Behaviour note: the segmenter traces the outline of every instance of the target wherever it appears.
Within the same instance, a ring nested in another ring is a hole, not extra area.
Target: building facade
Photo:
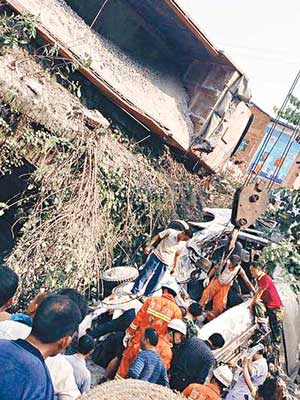
[[[254,104],[250,106],[253,118],[249,130],[245,136],[240,142],[237,149],[234,153],[233,158],[245,175],[250,171],[252,171],[265,180],[269,181],[275,187],[284,187],[292,189],[299,189],[300,163],[300,144],[292,138],[294,128],[284,123],[277,123],[275,126],[275,121],[271,116]]]

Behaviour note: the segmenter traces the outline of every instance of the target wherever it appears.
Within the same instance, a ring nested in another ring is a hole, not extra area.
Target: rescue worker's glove
[[[133,336],[128,333],[126,333],[123,339],[123,345],[126,349],[127,348],[130,341],[132,337]]]
[[[205,280],[204,278],[203,285],[204,288],[208,286],[209,282],[209,278],[207,277]]]

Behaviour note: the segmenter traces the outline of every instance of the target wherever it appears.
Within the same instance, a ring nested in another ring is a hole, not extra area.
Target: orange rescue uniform
[[[217,385],[211,384],[207,384],[203,385],[194,383],[196,384],[191,384],[183,391],[183,395],[189,400],[221,400],[221,394],[220,390]]]
[[[114,379],[122,379],[126,378],[131,365],[141,350],[140,346],[141,345],[137,343],[130,346],[125,349],[121,362],[116,375]],[[171,346],[166,336],[161,336],[163,337],[159,337],[158,343],[156,347],[156,351],[161,358],[167,371],[169,370],[172,358],[172,353]]]
[[[209,321],[213,319],[222,313],[226,307],[228,294],[231,287],[231,283],[226,285],[222,285],[217,277],[215,277],[204,290],[200,302],[200,304],[203,308],[208,302],[213,301],[213,305],[212,310],[206,313],[206,317]]]
[[[165,335],[167,332],[168,323],[173,319],[182,319],[182,313],[180,309],[176,303],[174,297],[168,293],[163,295],[160,297],[149,297],[145,302],[141,309],[138,312],[135,318],[128,328],[126,332],[133,336],[128,346],[135,344],[140,344],[142,333],[146,328],[152,328],[156,330],[159,336]]]

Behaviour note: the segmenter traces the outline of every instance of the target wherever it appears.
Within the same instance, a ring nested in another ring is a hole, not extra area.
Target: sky
[[[269,113],[274,114],[273,109],[275,105],[280,107],[300,67],[300,0],[254,0],[250,2],[243,0],[176,0],[190,14],[193,19],[218,49],[224,51],[245,73],[249,78],[254,102]],[[300,96],[300,81],[296,88],[295,95]]]

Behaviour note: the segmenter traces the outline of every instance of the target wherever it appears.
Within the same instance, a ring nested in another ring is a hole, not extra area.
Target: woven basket
[[[169,389],[162,386],[138,380],[126,379],[127,380],[118,381],[114,380],[100,385],[86,393],[79,398],[82,400],[181,400],[186,399],[179,394],[176,394]]]
[[[134,267],[130,266],[121,266],[117,267],[114,267],[107,270],[103,272],[102,277],[104,281],[120,283],[130,282],[133,281],[138,277],[139,273],[138,269]]]

